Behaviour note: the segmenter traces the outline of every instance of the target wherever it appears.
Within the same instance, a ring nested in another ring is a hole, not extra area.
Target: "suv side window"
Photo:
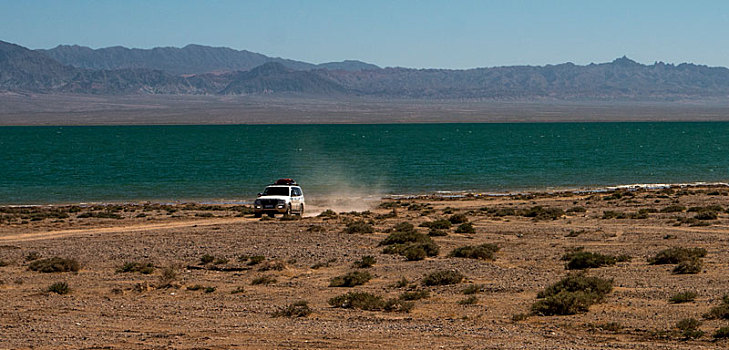
[[[296,188],[292,188],[292,196],[301,196],[301,192],[300,189]]]

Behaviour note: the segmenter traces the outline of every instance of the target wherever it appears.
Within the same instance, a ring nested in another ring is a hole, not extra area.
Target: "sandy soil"
[[[729,324],[728,320],[709,320],[702,317],[729,292],[729,213],[729,190],[719,187],[590,194],[536,194],[505,197],[473,197],[449,199],[433,197],[387,200],[369,212],[341,213],[335,217],[306,217],[298,220],[256,219],[240,206],[166,205],[147,204],[71,207],[0,208],[0,266],[0,348],[83,348],[125,349],[150,348],[207,349],[248,348],[336,348],[635,349],[716,349],[729,347],[727,340],[713,340],[712,333]],[[516,321],[514,315],[529,314],[538,292],[568,274],[561,257],[572,247],[605,254],[631,256],[630,261],[588,270],[589,275],[614,280],[614,287],[603,302],[590,307],[589,312],[562,316],[529,315]],[[429,231],[418,224],[463,213],[475,227],[475,233],[455,233],[455,224],[445,236],[432,237],[440,249],[439,255],[412,262],[399,255],[384,254],[380,243],[396,223],[411,222],[421,234]],[[409,290],[428,290],[430,297],[415,301],[411,312],[366,311],[331,307],[328,299],[352,291],[364,291],[390,298]],[[649,265],[647,259],[669,247],[705,247],[702,272],[696,274],[672,274],[673,265]],[[29,270],[31,262],[56,256],[76,259],[82,266],[78,272],[43,273]],[[500,247],[493,261],[447,257],[455,247],[492,243]],[[526,209],[538,206],[563,209],[567,214],[542,219],[517,215],[496,216],[495,210],[507,208]],[[457,270],[467,278],[456,285],[422,286],[424,276],[436,270]],[[331,278],[356,270],[367,271],[374,277],[365,284],[349,288],[329,286]],[[716,220],[692,220],[697,213],[689,210],[667,213],[659,211],[671,205],[690,207],[716,205],[723,207]],[[684,339],[674,325],[685,317],[700,320],[705,335],[695,340]],[[313,312],[305,317],[272,317],[274,313],[287,305],[304,299]],[[155,268],[151,274],[117,272],[126,262],[150,262]],[[357,219],[373,223],[375,233],[344,233],[346,224]],[[475,304],[461,304],[464,288],[474,284],[482,285]],[[683,291],[694,291],[698,295],[692,303],[671,304],[668,298]],[[373,267],[358,270],[351,265],[367,254],[377,259]],[[45,291],[52,283],[67,282],[71,293],[61,295]],[[654,208],[632,218],[603,218],[606,210],[632,214]],[[262,275],[276,279],[272,284],[251,284]],[[206,253],[215,259],[205,265],[200,260]],[[251,256],[264,256],[262,263],[251,264]],[[403,288],[395,285],[403,277],[409,281]],[[587,211],[567,211],[580,206]]]

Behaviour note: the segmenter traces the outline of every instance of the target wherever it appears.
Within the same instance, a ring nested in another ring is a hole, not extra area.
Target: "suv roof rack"
[[[279,179],[275,182],[274,181],[273,185],[297,185],[296,181],[290,178],[283,178]]]

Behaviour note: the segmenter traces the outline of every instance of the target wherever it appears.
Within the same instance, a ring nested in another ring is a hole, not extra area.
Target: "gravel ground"
[[[618,196],[608,193],[582,195],[541,193],[501,198],[477,197],[450,199],[431,197],[383,201],[383,205],[366,213],[341,213],[335,218],[309,217],[292,221],[254,219],[240,207],[169,206],[162,208],[130,204],[111,209],[103,207],[42,207],[31,210],[37,214],[55,210],[68,213],[68,217],[30,219],[29,213],[16,213],[6,207],[0,223],[0,266],[0,330],[0,348],[94,348],[117,349],[158,348],[199,349],[257,348],[341,348],[568,349],[715,349],[729,347],[727,340],[713,340],[713,331],[729,325],[727,320],[704,320],[702,315],[721,302],[721,297],[729,292],[729,215],[721,210],[717,219],[677,225],[677,218],[694,218],[695,212],[661,213],[669,204],[689,207],[719,205],[725,210],[729,202],[723,188],[681,188],[669,190],[643,190]],[[589,270],[587,274],[613,280],[614,289],[603,302],[591,306],[589,312],[562,316],[530,316],[514,322],[513,315],[528,314],[538,292],[568,274],[561,256],[575,246],[586,251],[630,256],[632,260]],[[383,254],[379,243],[397,222],[412,222],[421,234],[429,231],[418,224],[455,214],[464,213],[475,228],[475,234],[460,234],[449,228],[447,236],[433,238],[440,250],[440,255],[413,262],[397,255]],[[408,290],[428,290],[431,297],[415,301],[411,312],[366,311],[331,307],[327,300],[350,291],[364,291],[390,298]],[[646,259],[669,247],[702,247],[708,251],[699,274],[673,275],[673,265],[649,265]],[[330,279],[353,270],[352,264],[367,254],[378,260],[368,271],[373,277],[366,284],[350,288],[329,287]],[[539,220],[518,215],[494,216],[487,209],[504,208],[528,209],[537,205],[552,208],[583,207],[587,210]],[[78,272],[42,273],[29,270],[31,252],[43,258],[59,257],[76,259],[82,267]],[[500,247],[493,261],[447,257],[455,247],[492,243]],[[460,284],[426,287],[421,282],[425,275],[436,270],[456,270],[467,277]],[[695,340],[684,340],[674,325],[683,318],[699,319],[705,335]],[[313,312],[304,318],[272,317],[272,313],[289,304],[304,299]],[[375,233],[349,235],[343,231],[347,222],[360,219],[374,223]],[[116,272],[127,262],[150,262],[156,269],[150,274]],[[631,213],[650,208],[657,210],[637,219],[602,219],[606,210]],[[462,305],[463,288],[472,284],[483,285],[474,305]],[[672,305],[667,299],[684,290],[698,294],[694,302]],[[63,295],[47,292],[49,284],[66,281],[72,292]],[[114,212],[120,218],[77,217],[84,212]],[[251,285],[261,275],[276,278],[273,284]],[[216,288],[210,292],[187,289],[196,285]],[[264,256],[262,263],[251,265],[251,256]],[[215,257],[214,263],[200,263],[205,254]],[[165,270],[174,271],[174,278],[163,281]],[[388,217],[389,206],[396,206],[396,217]],[[410,282],[404,287],[394,286],[403,277]]]

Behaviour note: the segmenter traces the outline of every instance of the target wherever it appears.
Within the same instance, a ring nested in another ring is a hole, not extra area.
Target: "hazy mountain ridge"
[[[337,94],[346,93],[347,89],[341,85],[314,72],[308,71],[297,71],[286,68],[284,65],[274,62],[270,62],[264,64],[249,71],[236,73],[232,78],[232,81],[220,93],[229,95],[232,94],[244,94],[286,92],[301,92],[309,94]]]
[[[389,68],[378,71],[348,72],[321,72],[341,84],[361,93],[386,96],[393,95],[420,98],[511,98],[534,97],[575,98],[679,98],[684,96],[725,97],[729,94],[729,69],[718,67],[714,68],[690,64],[671,65],[662,63],[643,65],[624,57],[607,63],[579,66],[571,63],[543,66],[518,66],[456,70]]]
[[[438,69],[381,68],[358,61],[349,61],[316,65],[292,60],[276,59],[246,51],[191,45],[181,49],[165,48],[147,50],[112,48],[96,50],[75,46],[60,46],[51,50],[32,50],[0,41],[0,90],[48,93],[59,92],[112,95],[125,94],[267,94],[290,93],[306,95],[356,95],[395,98],[450,99],[527,99],[672,100],[713,98],[726,99],[729,95],[729,69],[684,63],[677,65],[659,63],[644,65],[623,57],[608,63],[580,65],[570,63],[542,66],[514,66],[460,70]],[[81,63],[91,68],[80,68],[62,64],[46,55],[62,56],[66,62],[80,51],[93,58]],[[249,58],[248,62],[264,62],[244,70],[224,71],[242,62],[241,56]],[[201,70],[211,69],[213,73],[179,74],[195,67]],[[137,67],[114,69],[120,62]],[[181,53],[198,53],[186,58]],[[145,68],[162,66],[169,70]],[[151,55],[155,57],[148,62],[144,60]],[[120,58],[115,56],[117,51],[122,53]]]
[[[236,50],[224,47],[213,47],[191,44],[182,48],[168,47],[159,47],[151,49],[136,49],[119,46],[96,49],[75,45],[60,45],[52,49],[38,50],[61,63],[79,68],[92,69],[96,70],[133,69],[141,68],[145,69],[160,70],[177,75],[186,75],[216,72],[247,71],[268,62],[276,62],[295,70],[330,69],[346,70],[379,69],[374,65],[357,61],[330,62],[317,65],[305,62],[267,56],[245,50]]]
[[[0,41],[0,89],[11,90],[23,90],[43,92],[49,92],[64,85],[76,74],[77,70],[72,67],[64,65],[52,59],[41,53],[29,50],[21,46]]]

